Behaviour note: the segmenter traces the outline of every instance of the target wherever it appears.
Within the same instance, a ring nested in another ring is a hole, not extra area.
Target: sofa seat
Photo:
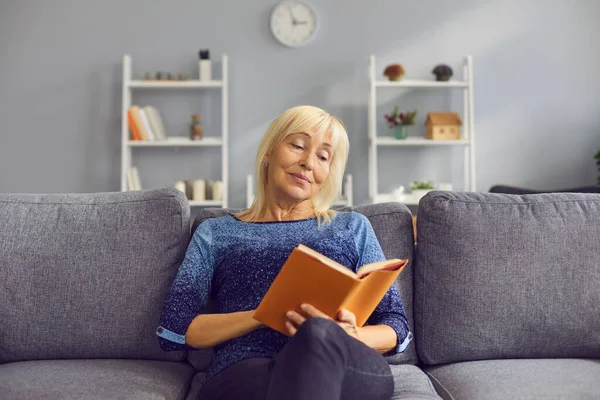
[[[394,376],[395,386],[394,394],[390,400],[427,399],[440,399],[440,398],[427,375],[419,368],[413,365],[404,364],[406,365],[390,365],[390,367]]]
[[[426,371],[437,390],[444,399],[484,399],[488,400],[525,399],[600,399],[600,360],[574,359],[506,359],[463,362],[448,364],[426,368]]]
[[[56,400],[82,400],[103,399],[110,400],[129,399],[150,400],[154,399],[169,400],[184,400],[195,372],[191,366],[185,363],[164,361],[97,359],[88,360],[47,360],[15,362],[0,365],[0,397],[13,400],[29,400],[33,399]]]
[[[441,399],[435,389],[427,375],[419,368],[413,365],[405,364],[407,365],[389,365],[393,374],[395,383],[395,389],[391,400],[424,400]],[[204,381],[204,373],[199,372],[194,378],[186,400],[194,400],[198,399],[199,392]]]

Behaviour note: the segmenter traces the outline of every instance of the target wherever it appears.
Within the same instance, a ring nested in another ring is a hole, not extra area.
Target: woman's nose
[[[306,169],[308,170],[312,170],[314,161],[312,156],[308,155],[308,156],[303,157],[300,162],[301,167]]]

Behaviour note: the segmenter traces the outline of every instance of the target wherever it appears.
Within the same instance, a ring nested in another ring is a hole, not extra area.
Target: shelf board
[[[221,207],[222,205],[222,201],[220,200],[206,200],[202,201],[194,200],[189,200],[189,205],[192,206],[210,206]]]
[[[398,202],[407,205],[418,205],[419,203],[420,197],[414,195],[410,193],[402,195],[396,199],[393,194],[377,194],[373,200],[373,203]]]
[[[337,200],[332,204],[332,208],[333,206],[340,207],[348,207],[349,205],[347,200]]]
[[[136,80],[132,80],[126,85],[130,88],[200,88],[219,88],[223,87],[223,82],[219,80],[205,81],[194,80],[178,81],[171,81],[167,80],[163,81],[154,81]]]
[[[199,140],[191,140],[185,137],[170,137],[165,140],[130,140],[127,142],[129,146],[136,147],[195,147],[218,146],[222,146],[222,139],[219,137],[204,137]]]
[[[377,87],[394,87],[417,88],[469,88],[469,83],[465,81],[444,81],[422,80],[401,80],[399,81],[375,81],[374,84]]]
[[[405,139],[397,139],[391,136],[378,136],[376,139],[376,144],[379,146],[451,146],[470,145],[470,139],[448,140],[437,140],[427,139],[423,137],[409,137]]]

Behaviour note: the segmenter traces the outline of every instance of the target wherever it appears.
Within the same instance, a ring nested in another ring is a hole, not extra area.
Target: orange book
[[[133,118],[131,108],[130,110],[129,108],[127,118],[128,116],[128,121],[130,129],[132,136],[132,140],[141,140],[141,137],[137,129],[135,122]]]
[[[139,106],[135,105],[129,108],[135,127],[136,125],[137,131],[142,141],[143,140],[149,140],[150,138],[143,122]]]
[[[300,309],[300,304],[307,303],[312,305],[334,319],[340,309],[344,308],[356,314],[357,326],[362,327],[408,262],[408,259],[391,259],[372,263],[361,266],[356,273],[344,266],[304,245],[300,244],[293,250],[254,313],[253,318],[267,326],[289,336],[285,323],[288,319],[285,314],[291,310],[304,314]]]

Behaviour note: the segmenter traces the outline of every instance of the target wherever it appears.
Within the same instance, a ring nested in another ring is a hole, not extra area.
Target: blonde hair
[[[273,151],[277,145],[283,141],[289,135],[301,132],[313,132],[317,134],[326,133],[331,136],[331,143],[333,150],[333,155],[331,159],[329,173],[319,192],[312,200],[312,205],[319,222],[329,222],[336,212],[329,209],[341,191],[342,183],[349,152],[349,142],[346,130],[340,121],[322,109],[313,106],[303,105],[287,109],[271,122],[259,146],[255,162],[255,183],[256,191],[254,200],[250,208],[237,214],[237,217],[246,222],[256,221],[266,209],[266,200],[267,170],[264,166],[265,156]]]

